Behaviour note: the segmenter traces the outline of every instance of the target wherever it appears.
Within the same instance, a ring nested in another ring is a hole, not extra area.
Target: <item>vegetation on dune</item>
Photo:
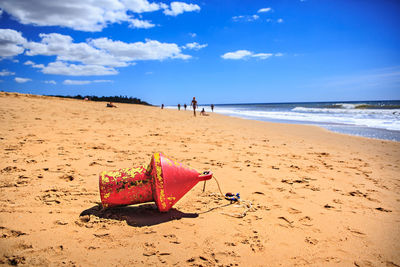
[[[53,95],[50,96],[65,98],[81,99],[82,100],[86,98],[91,101],[100,101],[107,102],[120,103],[139,104],[146,105],[150,105],[150,104],[138,98],[133,97],[121,96],[100,96],[102,97],[94,96],[83,96],[79,95],[73,96]]]

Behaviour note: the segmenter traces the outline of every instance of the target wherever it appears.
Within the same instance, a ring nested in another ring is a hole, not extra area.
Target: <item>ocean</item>
[[[372,138],[396,141],[400,141],[400,101],[355,101],[353,102],[320,102],[298,103],[270,103],[248,104],[215,104],[214,112],[226,115],[248,119],[273,122],[300,124],[316,125],[335,132]],[[204,107],[206,112],[211,112],[210,105],[199,105],[199,111]]]

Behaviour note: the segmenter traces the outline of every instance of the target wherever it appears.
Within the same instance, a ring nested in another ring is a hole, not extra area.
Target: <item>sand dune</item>
[[[191,111],[162,110],[155,107],[121,104],[115,109],[107,109],[103,103],[1,92],[0,97],[0,148],[2,152],[0,163],[0,264],[88,266],[132,265],[137,266],[289,266],[298,265],[325,266],[329,265],[358,266],[400,266],[400,143],[348,136],[330,132],[318,127],[267,123],[233,118],[215,114],[207,117],[193,117]],[[168,213],[159,213],[153,203],[103,210],[99,208],[98,174],[104,170],[111,170],[148,164],[153,152],[162,152],[175,159],[199,170],[212,170],[225,192],[241,193],[242,198],[254,204],[245,218],[234,218],[223,214],[242,211],[219,196],[216,183],[211,180],[203,193],[201,184],[197,185]]]

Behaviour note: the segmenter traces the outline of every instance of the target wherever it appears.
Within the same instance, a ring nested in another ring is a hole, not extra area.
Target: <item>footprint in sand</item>
[[[369,195],[365,193],[360,192],[362,191],[357,190],[355,191],[354,191],[347,193],[351,196],[366,197]]]
[[[224,244],[227,246],[236,246],[238,245],[234,242],[225,242]]]
[[[314,245],[318,244],[319,241],[317,239],[309,237],[306,237],[305,240],[305,242],[309,244]]]
[[[294,221],[292,221],[289,219],[283,216],[281,216],[277,218],[285,222],[285,224],[278,223],[278,225],[282,226],[283,227],[288,228],[288,227],[292,228],[294,227],[293,224]]]
[[[360,237],[367,235],[359,230],[348,227],[347,226],[347,230],[359,237]]]
[[[168,235],[164,235],[165,238],[169,239],[169,242],[175,244],[180,244],[180,243],[177,238],[175,234],[170,234]]]
[[[69,222],[58,220],[57,219],[54,223],[54,224],[59,225],[67,225],[68,223]]]
[[[0,263],[8,263],[10,265],[16,266],[21,264],[25,264],[26,259],[25,258],[24,256],[18,256],[12,255],[14,256],[4,256],[1,260],[0,258]]]
[[[379,208],[375,208],[376,210],[384,212],[393,212],[391,210],[385,209],[381,207],[377,207]]]
[[[292,185],[296,183],[307,183],[305,184],[309,183],[309,179],[311,178],[301,178],[297,179],[282,179],[281,181],[282,183],[286,183]]]
[[[74,176],[73,176],[69,174],[65,174],[59,177],[59,178],[66,181],[73,181],[75,179]]]
[[[29,177],[23,175],[19,175],[18,179],[17,183],[16,181],[17,186],[27,186],[29,182]]]
[[[293,214],[297,214],[302,213],[302,212],[294,208],[291,208],[291,206],[288,210],[289,213]]]
[[[36,196],[35,199],[40,201],[45,204],[49,205],[60,204],[62,199],[63,202],[69,202],[76,199],[73,197],[73,193],[71,193],[71,190],[63,189],[52,188],[52,189],[45,190],[43,195],[39,196]]]
[[[19,231],[0,226],[0,238],[5,238],[18,237],[24,235],[26,235],[26,233]]]
[[[8,166],[4,168],[5,169],[0,170],[0,173],[7,173],[22,172],[26,171],[25,169],[21,169],[15,166]]]
[[[400,265],[400,264],[397,264],[391,261],[386,261],[386,266],[389,267],[399,267]]]
[[[343,204],[343,202],[339,199],[333,199],[333,202],[337,204]]]
[[[262,244],[257,231],[253,231],[254,235],[249,239],[251,240],[250,247],[251,248],[253,252],[259,252],[264,250],[264,245]]]
[[[307,226],[312,226],[313,224],[311,223],[313,219],[312,218],[308,216],[305,216],[301,218],[300,217],[299,221],[302,225]]]

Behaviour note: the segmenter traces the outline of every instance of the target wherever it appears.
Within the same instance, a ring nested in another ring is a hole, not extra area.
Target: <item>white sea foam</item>
[[[343,107],[341,108],[349,109],[353,109],[357,107],[359,105],[354,104],[344,103],[340,103],[336,105]]]
[[[245,107],[237,106],[216,106],[214,112],[232,116],[241,117],[259,120],[269,120],[301,122],[307,122],[319,124],[341,124],[383,129],[396,131],[400,131],[400,109],[355,109],[356,105],[354,104],[344,104],[349,105],[344,108],[316,108],[296,107],[290,110],[265,110],[259,109],[249,106]],[[199,106],[198,108],[199,112],[203,107],[206,112],[211,112],[210,106]],[[170,108],[177,109],[177,107],[170,106],[166,108]],[[187,108],[191,111],[191,106]]]
[[[377,110],[339,109],[317,108],[310,108],[296,107],[289,111],[271,111],[249,110],[234,108],[223,108],[217,107],[216,112],[228,115],[258,119],[264,119],[266,120],[271,119],[276,120],[295,121],[319,123],[326,123],[343,124],[391,130],[400,131],[400,109],[384,110]]]
[[[296,107],[291,110],[295,112],[308,113],[323,113],[340,114],[357,115],[361,114],[368,115],[385,115],[394,116],[400,118],[400,109],[357,109],[347,108],[343,109],[329,108],[312,108],[300,107]]]

